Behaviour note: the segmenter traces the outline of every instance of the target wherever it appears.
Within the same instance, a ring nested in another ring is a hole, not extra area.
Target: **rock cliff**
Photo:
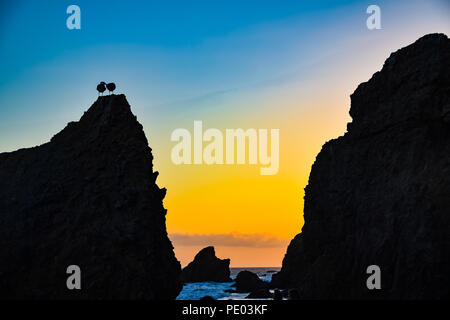
[[[162,203],[166,190],[158,187],[155,183],[158,173],[153,171],[153,157],[141,125],[133,114],[124,95],[101,96],[81,118],[79,122],[71,122],[49,142],[37,147],[0,154],[0,298],[75,299],[174,299],[181,289],[180,273],[182,268],[175,257],[171,243],[167,236],[165,224],[165,210]],[[66,284],[68,265],[78,265],[81,270],[81,290],[68,290]]]
[[[380,72],[376,72],[368,82],[360,84],[351,97],[350,114],[354,120],[348,126],[348,132],[343,136],[325,143],[312,168],[305,192],[304,225],[302,232],[293,239],[286,253],[281,271],[273,277],[272,286],[297,287],[302,297],[317,299],[375,298],[389,299],[450,298],[450,292],[450,90],[450,40],[444,34],[431,34],[421,38],[414,43],[391,54]],[[379,265],[381,272],[381,290],[367,290],[366,281],[369,276],[366,272],[368,265]]]
[[[224,282],[231,282],[229,265],[230,263],[230,259],[220,259],[216,257],[214,247],[210,246],[199,251],[192,262],[187,265],[182,271],[182,278],[183,282],[201,282],[205,281]]]

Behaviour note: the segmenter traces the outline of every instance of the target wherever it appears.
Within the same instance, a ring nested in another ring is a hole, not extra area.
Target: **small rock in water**
[[[240,272],[239,272],[236,278],[236,282],[234,286],[236,287],[236,291],[239,292],[251,292],[255,291],[259,289],[268,288],[269,284],[268,283],[261,280],[255,273],[245,270]]]

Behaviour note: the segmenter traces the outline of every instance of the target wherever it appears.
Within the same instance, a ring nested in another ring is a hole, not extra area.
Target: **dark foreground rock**
[[[0,154],[0,298],[53,298],[76,299],[80,298],[111,299],[174,299],[181,289],[180,273],[181,267],[174,255],[173,248],[167,236],[165,224],[165,211],[162,201],[166,192],[155,184],[158,173],[153,171],[152,164],[153,157],[141,125],[136,120],[124,95],[112,95],[99,98],[82,117],[79,122],[72,122],[63,130],[52,138],[50,142],[37,147]],[[68,290],[66,286],[66,270],[69,265],[78,265],[81,269],[81,290]]]
[[[271,293],[269,289],[265,288],[266,289],[262,288],[252,292],[247,296],[244,298],[249,299],[254,299],[269,298],[273,298],[273,294]]]
[[[198,252],[193,261],[186,266],[182,271],[182,278],[183,282],[201,282],[205,281],[224,282],[231,282],[229,265],[230,263],[230,259],[220,259],[216,257],[214,247],[210,246],[205,248]]]
[[[232,286],[236,287],[235,292],[252,292],[256,291],[260,289],[265,289],[269,287],[268,283],[261,280],[255,273],[245,270],[244,271],[240,271],[236,277],[236,283]]]
[[[304,225],[302,232],[293,239],[284,258],[281,271],[273,276],[272,285],[288,288],[297,287],[302,298],[383,298],[388,299],[449,298],[450,288],[450,142],[450,40],[443,34],[426,35],[413,44],[394,53],[387,59],[381,71],[374,74],[368,82],[360,84],[351,97],[350,114],[353,120],[344,136],[326,143],[317,157],[310,174],[308,185],[305,190]],[[369,265],[378,265],[381,270],[381,290],[368,290],[366,283],[368,276],[366,270]]]

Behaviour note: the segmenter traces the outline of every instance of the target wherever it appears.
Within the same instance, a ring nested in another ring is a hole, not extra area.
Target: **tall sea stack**
[[[79,122],[71,122],[49,142],[37,147],[0,154],[0,298],[67,299],[174,299],[181,289],[181,267],[174,254],[172,245],[167,235],[165,223],[165,211],[162,201],[166,192],[155,184],[158,173],[153,171],[153,157],[141,125],[133,114],[124,95],[112,95],[99,98],[81,118]],[[81,290],[69,290],[65,282],[70,275],[65,272],[70,265],[77,265],[81,270]]]
[[[414,43],[390,55],[380,72],[376,72],[368,82],[360,84],[352,95],[350,114],[354,121],[348,124],[348,132],[343,136],[326,143],[313,164],[305,194],[304,218],[305,223],[301,233],[294,238],[289,246],[280,272],[273,277],[272,286],[297,287],[303,298],[322,299],[416,299],[427,298],[450,298],[450,40],[444,34],[431,34],[421,38]],[[375,264],[381,269],[381,289],[368,290],[367,283],[367,267]]]

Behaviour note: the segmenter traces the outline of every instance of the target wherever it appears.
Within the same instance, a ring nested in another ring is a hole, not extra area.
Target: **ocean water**
[[[184,285],[182,290],[176,300],[198,300],[205,296],[209,296],[219,300],[243,300],[250,293],[232,293],[224,292],[224,290],[230,289],[234,289],[232,286],[237,275],[240,271],[247,270],[257,274],[260,279],[267,282],[271,282],[272,275],[280,270],[280,268],[269,268],[262,267],[258,268],[230,268],[230,275],[233,281],[226,283],[208,282],[188,283]]]

